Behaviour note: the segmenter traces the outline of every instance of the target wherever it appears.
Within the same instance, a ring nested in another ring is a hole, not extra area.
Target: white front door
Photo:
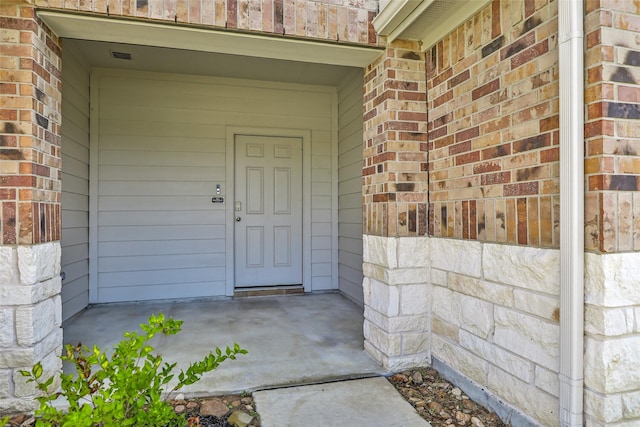
[[[302,284],[302,139],[293,137],[258,136],[250,135],[235,135],[235,198],[234,203],[235,287],[243,287]]]

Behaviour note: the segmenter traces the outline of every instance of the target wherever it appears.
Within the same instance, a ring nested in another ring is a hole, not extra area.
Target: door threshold
[[[304,289],[302,285],[284,285],[282,286],[254,287],[238,288],[234,289],[234,298],[236,298],[266,296],[283,295],[297,295],[304,294]]]

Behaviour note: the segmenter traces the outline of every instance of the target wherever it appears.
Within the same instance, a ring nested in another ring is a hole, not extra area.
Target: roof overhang
[[[488,4],[491,0],[389,0],[381,9],[378,15],[373,22],[374,27],[379,35],[386,37],[388,42],[398,39],[416,40],[422,42],[422,48],[426,50],[466,20]]]
[[[119,17],[111,17],[51,10],[47,9],[37,11],[38,16],[59,36],[65,38],[144,45],[198,51],[224,53],[257,57],[356,67],[366,67],[380,55],[381,48],[326,41],[320,41],[228,30],[221,30],[190,25],[144,21]]]

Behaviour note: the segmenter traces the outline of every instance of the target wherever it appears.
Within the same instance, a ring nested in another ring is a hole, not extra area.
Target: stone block
[[[410,315],[406,316],[398,316],[388,319],[388,330],[395,333],[410,332],[427,332],[429,329],[429,321],[427,315]]]
[[[482,271],[482,244],[478,242],[465,240],[458,240],[439,238],[431,238],[430,246],[431,256],[431,267],[439,269],[474,277],[481,277]]]
[[[524,357],[551,370],[558,370],[559,364],[559,326],[542,320],[538,318],[508,309],[495,306],[495,324],[494,343],[509,351]]]
[[[488,367],[488,363],[483,359],[475,355],[463,348],[437,335],[432,335],[431,340],[431,356],[436,357],[472,380],[480,384],[486,384],[486,375]]]
[[[447,281],[448,273],[445,271],[437,269],[432,268],[430,271],[430,275],[431,283],[435,285],[443,286],[447,286]]]
[[[404,285],[400,287],[400,310],[403,315],[423,315],[430,312],[431,300],[431,285],[423,284],[417,285]]]
[[[457,343],[459,340],[459,327],[436,317],[433,317],[431,323],[431,330],[432,334],[438,335],[451,341]]]
[[[487,377],[487,385],[490,390],[510,404],[518,408],[544,426],[559,426],[559,400],[555,397],[523,381],[494,366],[490,366]]]
[[[522,289],[517,288],[513,290],[515,308],[520,310],[549,320],[556,323],[559,323],[559,297],[553,297],[527,291]]]
[[[533,364],[524,358],[516,355],[501,348],[468,332],[461,330],[459,336],[461,346],[477,356],[497,366],[520,379],[530,383],[533,371]]]
[[[425,332],[421,332],[417,333],[402,333],[402,354],[406,356],[407,355],[425,353],[429,352],[429,335]]]
[[[635,305],[640,305],[640,252],[608,254],[599,255],[590,253],[585,254],[585,301],[590,304],[608,307],[617,307]]]
[[[18,266],[20,277],[20,283],[27,285],[32,285],[51,278],[60,274],[61,250],[59,242],[50,242],[47,243],[29,246],[19,246],[17,250],[18,254]]]
[[[43,372],[42,379],[45,380],[53,376],[56,378],[49,389],[54,390],[59,386],[60,382],[59,374],[62,370],[62,363],[57,354],[59,352],[55,351],[45,356],[41,361]],[[14,392],[14,397],[31,397],[38,394],[35,384],[27,382],[28,378],[21,375],[18,369],[13,372]],[[23,369],[30,369],[30,367],[23,367]]]
[[[585,332],[589,334],[611,337],[619,336],[635,332],[636,326],[634,309],[630,308],[615,308],[609,309],[586,304],[585,309]]]
[[[626,419],[640,418],[640,391],[637,391],[623,394],[621,398],[622,398],[623,416]]]
[[[606,394],[613,393],[618,393],[637,390],[640,383],[640,371],[638,367],[640,363],[640,336],[635,336],[602,341],[589,336],[585,337],[585,386],[597,392]]]
[[[375,264],[390,268],[397,268],[397,239],[393,238],[369,235],[363,235],[363,262]]]
[[[538,365],[535,368],[535,378],[534,383],[537,387],[554,396],[559,398],[559,374],[560,373],[548,370]]]
[[[16,339],[14,323],[14,308],[0,308],[0,329],[0,349],[5,348],[11,346],[16,343]]]
[[[10,381],[12,370],[6,369],[0,369],[0,399],[6,399],[11,397],[10,389],[11,385]]]
[[[363,274],[365,278],[375,279],[375,280],[386,283],[387,279],[387,270],[386,268],[376,264],[367,263],[363,263]]]
[[[429,282],[430,272],[428,268],[399,268],[391,270],[389,269],[385,271],[386,275],[385,282],[391,285],[416,284],[425,284]]]
[[[514,306],[513,288],[509,286],[493,283],[467,276],[453,273],[448,273],[446,286],[455,291],[503,306],[510,307]]]
[[[397,263],[399,268],[411,268],[430,267],[430,243],[431,239],[427,237],[403,237],[397,239]]]
[[[32,399],[0,399],[0,414],[11,414],[28,413],[32,413],[38,406],[38,402]]]
[[[386,316],[395,316],[399,314],[399,289],[395,286],[391,286],[373,279],[370,279],[369,283],[370,289],[370,300],[368,305],[372,308]]]
[[[0,350],[0,368],[15,368],[19,367],[30,366],[37,362],[36,361],[33,348],[9,348]]]
[[[586,388],[584,392],[584,412],[591,418],[593,418],[601,423],[613,423],[622,420],[623,414],[621,396],[617,394],[607,395],[603,395],[588,388]]]
[[[493,244],[484,244],[482,266],[485,279],[505,284],[554,295],[559,295],[560,272],[559,251],[554,249],[541,249],[529,247]]]
[[[460,326],[460,302],[457,294],[446,288],[435,286],[432,293],[433,297],[432,312],[433,315],[442,319],[456,326]]]
[[[375,325],[365,320],[364,325],[364,336],[366,341],[368,341],[381,352],[388,357],[401,355],[401,334],[391,334],[379,328]]]
[[[386,369],[392,372],[396,372],[408,369],[419,367],[426,367],[430,365],[431,360],[431,356],[426,353],[419,353],[421,354],[401,355],[403,356],[392,357],[386,358],[385,362],[383,365]]]
[[[19,286],[11,285],[4,285],[0,284],[0,301],[5,305],[25,305],[34,304],[61,293],[61,279],[59,275],[48,280],[32,285],[23,285]]]
[[[492,332],[494,327],[493,312],[493,304],[487,302],[476,298],[458,294],[460,299],[460,326],[476,335],[486,339]]]
[[[0,286],[4,286],[12,284],[15,284],[16,280],[17,264],[17,258],[16,251],[14,247],[8,246],[0,246]],[[1,299],[3,306],[7,300]]]
[[[61,302],[60,295],[41,302],[33,306],[21,306],[16,309],[15,318],[17,340],[20,345],[25,346],[30,346],[41,340],[55,330],[60,328],[61,324]]]

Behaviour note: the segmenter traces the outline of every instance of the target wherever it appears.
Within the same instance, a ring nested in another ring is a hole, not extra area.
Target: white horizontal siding
[[[363,118],[363,100],[362,96],[363,78],[363,72],[353,72],[338,88],[339,139],[338,172],[338,284],[341,291],[356,302],[363,304],[362,282],[363,278],[362,267],[362,154],[363,134],[362,130]]]
[[[335,171],[332,167],[334,108],[333,90],[329,88],[177,75],[110,70],[97,70],[95,82],[98,104],[96,110],[98,141],[91,148],[97,150],[95,175],[98,181],[95,185],[97,210],[95,232],[97,237],[96,284],[98,302],[217,296],[225,295],[226,260],[226,205],[211,204],[216,184],[220,184],[227,203],[232,203],[233,195],[226,192],[226,153],[226,128],[233,126],[311,130],[311,237],[311,290],[328,289],[333,284],[331,255],[336,249],[332,244],[332,181]]]
[[[64,49],[63,55],[64,69],[63,75],[62,132],[61,148],[62,156],[62,226],[61,245],[62,249],[61,270],[65,276],[61,286],[63,320],[66,320],[87,306],[89,301],[89,147],[89,91],[90,87],[89,70],[85,63],[74,54],[72,49]]]

